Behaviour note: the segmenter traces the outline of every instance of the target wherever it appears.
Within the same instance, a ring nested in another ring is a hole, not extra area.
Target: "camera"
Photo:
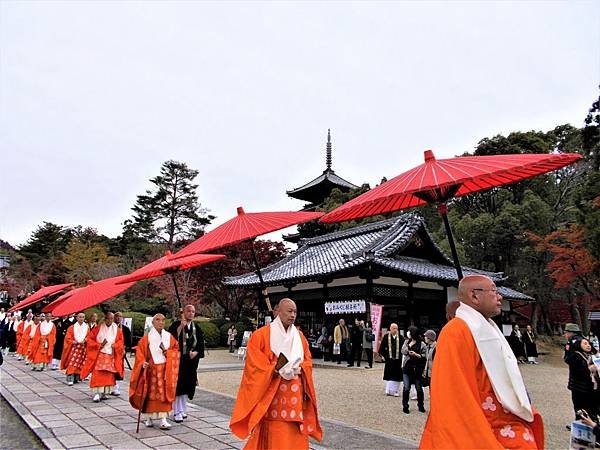
[[[583,418],[589,419],[588,412],[582,409],[581,409],[576,412],[576,419],[579,420]]]

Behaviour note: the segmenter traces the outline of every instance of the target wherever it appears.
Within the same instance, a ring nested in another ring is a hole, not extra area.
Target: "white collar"
[[[75,322],[73,331],[75,340],[79,343],[83,343],[85,341],[89,328],[88,324],[84,322],[81,325],[77,322]]]
[[[533,413],[531,404],[519,369],[517,360],[508,343],[499,328],[491,319],[486,319],[480,312],[462,302],[456,312],[456,316],[466,323],[471,332],[495,394],[504,408],[514,414],[529,422],[533,422]]]
[[[280,375],[285,379],[290,380],[298,376],[301,370],[300,366],[304,359],[304,352],[300,334],[296,328],[292,323],[286,331],[280,319],[278,316],[275,320],[270,323],[270,347],[272,352],[278,357],[280,353],[284,354],[288,361],[279,371]]]
[[[148,334],[148,338],[149,346],[153,361],[156,364],[162,364],[166,362],[166,358],[161,348],[160,349],[161,344],[166,351],[170,346],[170,333],[164,330],[159,334],[157,330],[152,326]]]
[[[41,335],[48,335],[50,332],[51,334],[52,329],[54,326],[53,322],[49,322],[45,320],[44,321],[40,323],[40,331]]]
[[[102,343],[106,338],[106,344],[101,350],[101,352],[113,355],[112,346],[116,340],[118,328],[114,322],[108,327],[104,322],[100,325],[100,329],[97,336],[97,342]]]

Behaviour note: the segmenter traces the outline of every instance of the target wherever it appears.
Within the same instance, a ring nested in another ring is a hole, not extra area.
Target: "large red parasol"
[[[132,282],[123,284],[116,284],[126,276],[118,276],[94,282],[90,280],[85,287],[79,289],[67,298],[60,304],[53,309],[53,315],[58,316],[65,316],[97,305],[123,292],[136,283]]]
[[[76,293],[82,289],[86,288],[84,287],[79,287],[81,288],[76,288],[66,292],[56,299],[47,305],[42,309],[42,312],[48,312],[52,313],[55,308]]]
[[[123,279],[119,281],[119,284],[124,283],[128,283],[161,276],[166,275],[171,275],[173,280],[176,296],[181,309],[181,302],[177,285],[174,275],[175,272],[207,264],[225,258],[225,255],[217,254],[194,254],[176,259],[168,250],[164,256],[138,269],[131,274],[123,276]]]
[[[68,283],[64,284],[60,284],[51,286],[43,286],[37,291],[9,309],[9,313],[10,312],[16,311],[33,304],[43,299],[48,296],[55,294],[73,285],[73,283]]]
[[[246,213],[242,207],[237,207],[237,216],[210,231],[175,254],[175,258],[183,257],[191,254],[205,252],[232,245],[245,241],[254,239],[259,236],[294,225],[303,223],[320,218],[324,214],[320,212],[270,212]],[[272,310],[267,294],[255,250],[252,245],[253,257],[256,269],[261,285],[261,291],[269,310]]]
[[[484,190],[517,182],[559,169],[575,162],[583,157],[578,154],[519,154],[484,156],[471,156],[437,160],[431,150],[424,151],[425,163],[414,168],[349,201],[321,218],[321,222],[328,223],[356,219],[396,211],[429,203],[438,203],[438,210],[444,221],[458,277],[463,278],[446,212],[446,202],[453,197],[458,197]]]
[[[179,258],[188,255],[210,251],[253,239],[259,236],[294,225],[304,223],[321,217],[324,213],[318,212],[270,212],[246,213],[242,207],[237,207],[237,216],[205,234],[201,237],[185,247],[175,254],[175,258]]]

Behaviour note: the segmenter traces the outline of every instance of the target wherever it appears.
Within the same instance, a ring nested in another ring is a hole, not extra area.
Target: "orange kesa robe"
[[[31,357],[32,363],[37,364],[44,363],[49,364],[52,359],[54,346],[56,339],[56,327],[52,326],[51,332],[46,335],[41,335],[41,323],[40,323],[31,341]]]
[[[247,347],[247,357],[242,379],[230,423],[230,428],[235,435],[242,439],[250,438],[245,448],[252,449],[278,448],[283,449],[308,449],[308,435],[320,441],[323,433],[318,420],[316,396],[313,381],[311,356],[309,346],[303,334],[299,331],[303,346],[304,358],[298,379],[287,381],[274,372],[278,357],[270,350],[270,326],[266,325],[252,334]],[[299,409],[297,402],[302,402]],[[302,393],[299,397],[298,391]]]
[[[79,343],[75,340],[74,328],[74,324],[68,328],[65,337],[62,356],[61,355],[60,369],[66,371],[66,375],[80,374],[86,357],[86,341]]]
[[[85,379],[91,372],[93,377],[90,380],[90,388],[110,386],[114,386],[116,381],[114,373],[118,373],[122,379],[124,372],[123,359],[124,353],[124,339],[121,329],[117,327],[117,333],[113,349],[113,355],[108,355],[100,352],[100,342],[97,341],[97,336],[102,326],[97,326],[88,332],[86,340],[86,358],[80,375],[81,379]],[[112,363],[116,372],[107,369],[106,365],[106,361],[112,359]]]
[[[27,323],[24,321],[22,321],[17,328],[17,353],[23,356],[27,356],[26,355],[29,339],[29,328],[33,323],[33,321]]]
[[[134,367],[131,373],[129,389],[129,394],[130,402],[135,407],[139,406],[132,402],[132,398],[138,389],[142,389],[141,376],[145,376],[149,383],[146,387],[146,394],[142,413],[149,413],[168,412],[172,410],[172,403],[175,400],[180,358],[178,344],[177,340],[171,335],[169,347],[166,352],[166,362],[161,364],[154,364],[149,346],[148,335],[145,335],[138,343],[136,350],[136,357]],[[146,361],[151,364],[144,371],[142,365]]]
[[[531,423],[505,410],[496,397],[469,327],[461,318],[453,318],[442,330],[436,346],[436,354],[433,365],[430,390],[431,400],[430,413],[420,443],[420,449],[544,449],[544,432],[542,418],[533,407],[534,419]]]

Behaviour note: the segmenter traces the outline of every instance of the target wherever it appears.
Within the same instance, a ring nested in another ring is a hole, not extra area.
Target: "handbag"
[[[333,354],[335,355],[339,355],[340,353],[340,344],[336,343],[334,343],[333,348]]]

